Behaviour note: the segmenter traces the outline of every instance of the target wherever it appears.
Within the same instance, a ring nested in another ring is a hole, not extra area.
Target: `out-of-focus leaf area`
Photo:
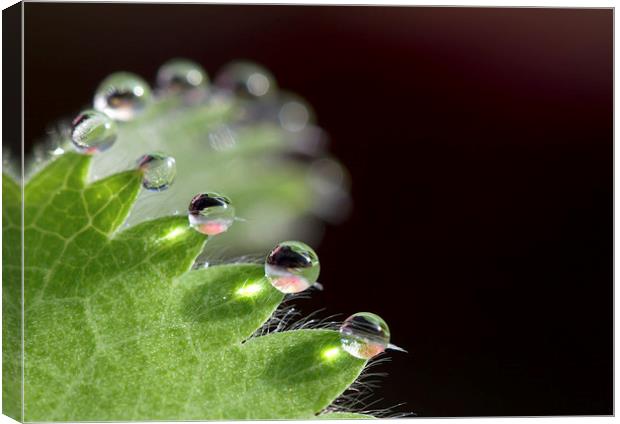
[[[173,214],[185,215],[190,201],[194,195],[204,192],[216,192],[229,197],[237,213],[234,225],[210,243],[200,258],[217,261],[239,256],[261,253],[283,239],[299,239],[315,246],[321,240],[324,222],[337,223],[346,218],[351,206],[349,191],[350,179],[345,168],[329,154],[329,139],[326,132],[316,124],[315,114],[310,105],[299,96],[279,88],[274,77],[261,66],[241,61],[223,67],[212,81],[199,65],[183,60],[174,60],[161,67],[153,84],[152,95],[143,111],[130,119],[117,121],[118,131],[116,140],[110,148],[93,156],[90,182],[135,167],[137,159],[145,154],[159,151],[176,159],[176,178],[165,191],[153,192],[145,190],[140,194],[125,226],[132,226],[146,220]],[[36,146],[28,166],[27,174],[33,173],[47,162],[50,156],[75,149],[71,142],[71,122],[67,119],[56,126],[49,140]],[[189,74],[170,75],[171,63],[173,74],[178,63],[190,64],[203,75],[203,82],[189,92],[179,79]],[[93,87],[93,97],[102,88]]]

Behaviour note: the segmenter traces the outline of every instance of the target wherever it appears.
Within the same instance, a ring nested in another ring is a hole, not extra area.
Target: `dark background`
[[[107,74],[119,70],[133,71],[152,80],[159,65],[171,57],[189,57],[201,63],[211,75],[229,60],[245,58],[260,62],[274,72],[281,87],[303,94],[318,112],[318,122],[332,137],[331,151],[351,170],[355,208],[349,221],[329,228],[319,250],[323,272],[320,280],[329,289],[300,304],[307,312],[325,305],[328,313],[368,310],[381,314],[392,327],[393,342],[408,349],[410,354],[391,353],[392,362],[380,368],[389,374],[376,394],[386,399],[373,407],[383,407],[406,401],[397,411],[412,411],[421,416],[612,414],[612,158],[613,10],[473,8],[39,4],[25,4],[25,135],[28,146],[44,135],[48,123],[77,111],[91,99],[94,88]]]

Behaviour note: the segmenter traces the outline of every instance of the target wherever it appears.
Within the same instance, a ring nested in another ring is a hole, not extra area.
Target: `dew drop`
[[[361,312],[352,315],[345,320],[340,329],[341,342],[343,349],[355,357],[362,359],[369,359],[384,351],[389,346],[390,332],[386,323],[382,318],[375,314],[367,312]]]
[[[149,85],[140,77],[134,74],[126,72],[118,72],[107,77],[99,86],[96,92],[94,100],[94,107],[99,111],[105,113],[113,119],[121,121],[127,121],[132,119],[144,111],[150,103],[151,97],[151,91]]]
[[[190,225],[199,232],[211,236],[213,236],[227,231],[234,221],[235,213],[234,208],[231,203],[230,199],[217,193],[199,193],[191,199],[188,209],[189,215],[188,217]]]
[[[185,97],[198,100],[204,93],[209,81],[205,70],[199,65],[192,61],[184,59],[174,59],[167,62],[160,67],[157,74],[157,87],[164,93],[170,95],[182,95]]]
[[[300,99],[294,98],[289,98],[283,101],[278,112],[278,119],[281,126],[288,131],[297,133],[305,129],[308,124],[311,120],[311,113],[310,109],[305,102]]]
[[[314,214],[331,223],[335,224],[341,222],[347,217],[351,210],[352,204],[351,198],[349,193],[350,177],[345,168],[337,161],[328,157],[323,157],[312,162],[308,169],[308,183],[311,188],[316,200],[314,201],[312,210]]]
[[[283,293],[298,293],[314,285],[319,275],[320,267],[318,257],[312,248],[304,243],[296,241],[287,241],[278,244],[270,253],[266,258],[265,267],[265,272],[272,285],[278,290]]]
[[[72,122],[71,131],[71,139],[77,150],[83,153],[90,154],[105,151],[113,145],[117,137],[117,125],[110,117],[100,112],[93,110],[82,111]]]
[[[275,80],[270,72],[258,65],[250,62],[234,62],[225,66],[218,74],[215,80],[216,86],[220,89],[234,94],[243,98],[260,98],[274,92],[276,88]]]
[[[152,191],[162,191],[168,188],[174,180],[176,173],[176,163],[174,158],[159,152],[144,155],[138,159],[137,164],[139,169],[143,174],[143,187]]]

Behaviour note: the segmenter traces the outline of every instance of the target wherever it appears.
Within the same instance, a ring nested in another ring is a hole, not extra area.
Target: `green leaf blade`
[[[246,400],[254,405],[251,418],[312,418],[346,390],[357,378],[367,362],[351,356],[342,349],[339,334],[331,330],[297,330],[273,334],[253,339],[244,344],[243,352],[253,358],[254,365],[264,362],[263,366],[258,366],[251,377],[245,377],[263,382],[264,387],[259,398]]]
[[[28,421],[68,421],[135,420],[313,418],[351,385],[367,364],[341,350],[339,333],[328,330],[299,330],[251,337],[273,315],[285,296],[270,285],[261,264],[232,264],[191,271],[208,238],[190,227],[186,216],[170,216],[144,221],[119,232],[139,196],[142,175],[136,170],[118,173],[92,183],[87,182],[90,158],[79,154],[66,154],[53,161],[25,186],[26,200],[32,202],[25,210],[26,346],[24,419]],[[5,211],[8,232],[17,219]]]
[[[178,295],[174,296],[181,301],[174,305],[183,321],[191,323],[191,335],[197,342],[195,347],[203,353],[233,343],[239,343],[251,336],[275,311],[285,296],[272,287],[265,277],[262,265],[248,264],[234,264],[217,266],[190,272],[177,281]]]
[[[21,396],[22,391],[22,307],[21,264],[22,257],[21,220],[21,188],[10,176],[2,174],[2,201],[3,209],[2,220],[3,224],[2,233],[3,240],[2,247],[2,338],[3,342],[2,363],[2,386],[11,390],[4,389],[2,394],[3,408],[3,413],[17,420],[22,420]]]

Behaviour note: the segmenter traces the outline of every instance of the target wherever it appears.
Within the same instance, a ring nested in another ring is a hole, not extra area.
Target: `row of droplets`
[[[137,75],[127,72],[117,72],[104,79],[97,89],[93,101],[94,109],[82,111],[71,123],[71,141],[79,152],[91,155],[105,151],[114,145],[118,135],[117,121],[129,121],[142,113],[152,101],[151,89],[146,81]],[[165,96],[179,96],[192,104],[203,100],[209,96],[209,77],[201,66],[192,61],[184,59],[173,59],[160,67],[157,74],[157,92]],[[234,62],[224,67],[216,78],[216,90],[212,90],[214,95],[233,96],[240,99],[258,99],[274,92],[275,80],[271,74],[261,66],[247,62]],[[155,152],[141,157],[136,161],[144,176],[144,187],[149,190],[162,191],[172,184],[176,174],[176,166],[175,159],[162,152]],[[309,120],[309,112],[306,106],[296,101],[289,101],[281,105],[278,116],[282,126],[292,132],[301,131]]]
[[[247,62],[234,62],[224,67],[215,80],[214,88],[210,87],[209,77],[203,68],[194,62],[184,59],[174,59],[161,66],[157,73],[156,91],[157,95],[179,97],[186,103],[197,104],[209,98],[225,97],[243,100],[257,100],[270,97],[276,90],[275,80],[269,72],[259,65]],[[124,122],[129,121],[142,114],[152,102],[153,94],[149,84],[138,75],[127,72],[118,72],[110,75],[102,81],[96,91],[93,102],[94,109],[84,111],[75,118],[72,124],[71,138],[74,145],[80,152],[91,154],[109,149],[116,141],[118,130],[116,121]],[[304,129],[310,118],[308,107],[300,100],[289,100],[278,106],[278,119],[282,127],[292,132],[298,132]]]
[[[320,270],[318,257],[314,250],[304,243],[297,241],[287,241],[278,244],[269,254],[265,261],[265,275],[274,288],[284,293],[298,293],[316,285]],[[369,312],[361,312],[349,316],[340,327],[340,336],[342,348],[353,356],[362,359],[369,359],[383,352],[388,348],[400,349],[390,343],[390,331],[385,321],[377,315]]]
[[[93,154],[107,150],[115,143],[118,130],[116,121],[129,121],[144,111],[151,101],[151,89],[143,79],[131,73],[120,72],[111,75],[102,82],[95,94],[94,109],[81,112],[72,122],[71,139],[77,150],[86,154]],[[320,270],[318,256],[312,248],[300,241],[287,241],[278,244],[265,259],[265,276],[274,288],[285,294],[301,292],[316,285]],[[356,358],[369,359],[394,346],[390,344],[390,331],[385,321],[377,315],[369,312],[361,312],[349,316],[340,327],[341,344],[343,349]],[[206,96],[209,80],[202,67],[190,61],[177,59],[163,65],[157,73],[158,92],[170,95],[181,95],[185,100],[193,102],[200,101]],[[198,194],[191,199],[188,209],[189,225],[200,233],[212,236],[226,232],[235,220],[235,210],[229,198],[218,193],[209,192]],[[268,72],[256,65],[241,62],[230,65],[215,79],[219,88],[242,98],[258,98],[267,94],[274,85],[274,80]],[[153,191],[165,191],[172,183],[176,174],[176,163],[173,157],[158,152],[144,155],[137,160],[137,166],[142,174],[144,188]],[[287,109],[282,110],[303,121],[303,110],[296,108],[295,104],[289,104]]]
[[[159,68],[156,78],[156,94],[163,96],[177,96],[182,98],[186,103],[195,104],[205,100],[211,95],[220,96],[234,96],[240,99],[257,99],[271,95],[275,92],[275,79],[266,69],[256,64],[247,62],[234,62],[224,67],[215,80],[215,89],[211,90],[209,78],[206,72],[198,63],[185,59],[174,59],[167,62]],[[101,82],[94,96],[94,108],[99,111],[118,121],[129,121],[144,112],[152,102],[153,93],[147,82],[139,76],[128,72],[118,72],[109,76]]]
[[[320,265],[317,253],[308,245],[299,241],[286,241],[278,244],[266,257],[264,267],[266,277],[272,286],[279,291],[286,294],[298,293],[318,285],[317,281],[320,271]],[[360,312],[352,315],[346,319],[340,328],[341,343],[344,350],[356,357],[362,359],[369,359],[381,353],[388,348],[398,348],[390,343],[390,331],[385,321],[377,315],[369,312]],[[213,235],[226,231],[234,221],[234,210],[228,198],[215,193],[201,193],[192,199],[189,206],[189,222],[192,227],[204,234]]]

